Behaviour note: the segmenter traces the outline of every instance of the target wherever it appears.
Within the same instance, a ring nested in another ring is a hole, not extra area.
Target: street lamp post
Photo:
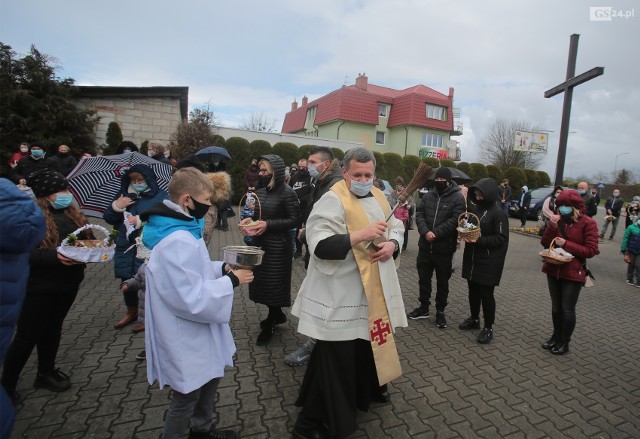
[[[615,156],[614,169],[614,178],[616,178],[617,166],[617,161],[619,156],[629,154],[629,152],[623,152],[625,153],[621,153]]]

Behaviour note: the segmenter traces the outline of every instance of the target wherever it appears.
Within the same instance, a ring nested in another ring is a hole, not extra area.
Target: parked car
[[[554,186],[546,186],[530,190],[531,198],[527,214],[527,219],[542,221],[543,219],[542,207],[544,202],[553,192]],[[518,203],[521,196],[518,197],[510,201],[509,214],[510,216],[520,218]],[[571,188],[563,188],[567,190]]]

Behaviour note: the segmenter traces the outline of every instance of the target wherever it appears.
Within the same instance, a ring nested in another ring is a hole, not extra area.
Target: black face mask
[[[440,194],[444,193],[448,187],[448,182],[446,181],[435,181],[434,183],[435,187]]]
[[[267,188],[270,183],[272,179],[272,175],[260,175],[258,178],[261,187]]]
[[[192,197],[190,197],[194,204],[195,208],[193,209],[192,209],[188,207],[187,208],[189,212],[194,218],[198,219],[202,219],[208,211],[210,207],[209,205],[202,203],[199,202]]]
[[[63,153],[61,152],[57,154],[61,157],[66,157],[70,154],[68,153]]]

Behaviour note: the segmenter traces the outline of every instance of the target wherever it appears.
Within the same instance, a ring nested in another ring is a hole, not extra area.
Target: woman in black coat
[[[470,188],[468,194],[469,210],[480,218],[480,237],[476,240],[465,240],[465,246],[463,258],[462,277],[468,280],[469,294],[468,292],[471,316],[458,326],[461,330],[479,329],[479,312],[482,304],[484,320],[484,328],[478,336],[477,341],[484,344],[489,343],[493,337],[492,325],[495,319],[495,306],[494,290],[500,281],[508,247],[509,235],[508,218],[503,209],[498,206],[498,184],[494,179],[485,178],[480,180]]]
[[[63,322],[75,299],[84,276],[85,264],[66,257],[57,252],[57,248],[66,237],[78,228],[87,224],[87,218],[72,204],[73,196],[69,191],[67,182],[63,174],[50,170],[44,170],[29,176],[27,181],[36,196],[36,202],[42,211],[46,222],[45,237],[39,247],[31,251],[29,258],[30,270],[24,302],[17,325],[17,330],[5,357],[2,379],[2,383],[8,395],[15,401],[19,398],[16,389],[19,377],[33,350],[37,346],[38,358],[38,371],[33,385],[37,388],[44,388],[53,392],[61,392],[70,388],[71,384],[68,376],[56,368],[56,359],[61,337]],[[29,269],[26,265],[23,270]]]
[[[250,299],[257,303],[266,305],[269,310],[268,317],[259,323],[262,329],[257,339],[257,345],[265,345],[270,341],[276,325],[284,323],[287,319],[281,308],[291,306],[290,292],[291,288],[292,259],[293,255],[291,237],[289,231],[298,224],[299,212],[299,202],[293,189],[285,183],[284,161],[277,155],[270,154],[259,158],[259,180],[256,194],[259,199],[253,220],[259,220],[255,227],[247,228],[240,228],[243,233],[253,237],[253,244],[265,251],[261,265],[254,268],[254,281],[249,285]],[[240,224],[251,221],[251,218],[246,218]]]

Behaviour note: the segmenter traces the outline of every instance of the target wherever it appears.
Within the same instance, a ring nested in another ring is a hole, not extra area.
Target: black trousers
[[[15,391],[19,376],[30,356],[34,347],[37,347],[38,355],[38,373],[46,373],[55,369],[55,362],[60,342],[63,322],[76,297],[78,289],[66,292],[52,292],[48,294],[31,294],[27,293],[19,319],[15,336],[8,349],[4,364],[2,383],[8,390]]]
[[[422,307],[429,308],[432,291],[432,279],[434,271],[436,275],[436,289],[437,287],[435,302],[437,311],[444,311],[448,303],[449,285],[448,283],[451,276],[453,254],[432,254],[420,247],[417,258],[417,269],[419,277],[419,300]]]
[[[474,319],[479,319],[480,308],[482,307],[484,322],[484,326],[490,329],[495,321],[495,316],[496,306],[494,294],[495,286],[481,285],[468,280],[468,286],[469,290],[468,294],[471,317]]]
[[[521,226],[523,227],[526,225],[527,217],[527,209],[525,208],[520,208],[519,214],[520,213]]]
[[[552,308],[552,314],[554,326],[554,336],[559,337],[561,341],[569,342],[576,325],[576,306],[583,283],[561,279],[557,279],[551,276],[547,276]]]

